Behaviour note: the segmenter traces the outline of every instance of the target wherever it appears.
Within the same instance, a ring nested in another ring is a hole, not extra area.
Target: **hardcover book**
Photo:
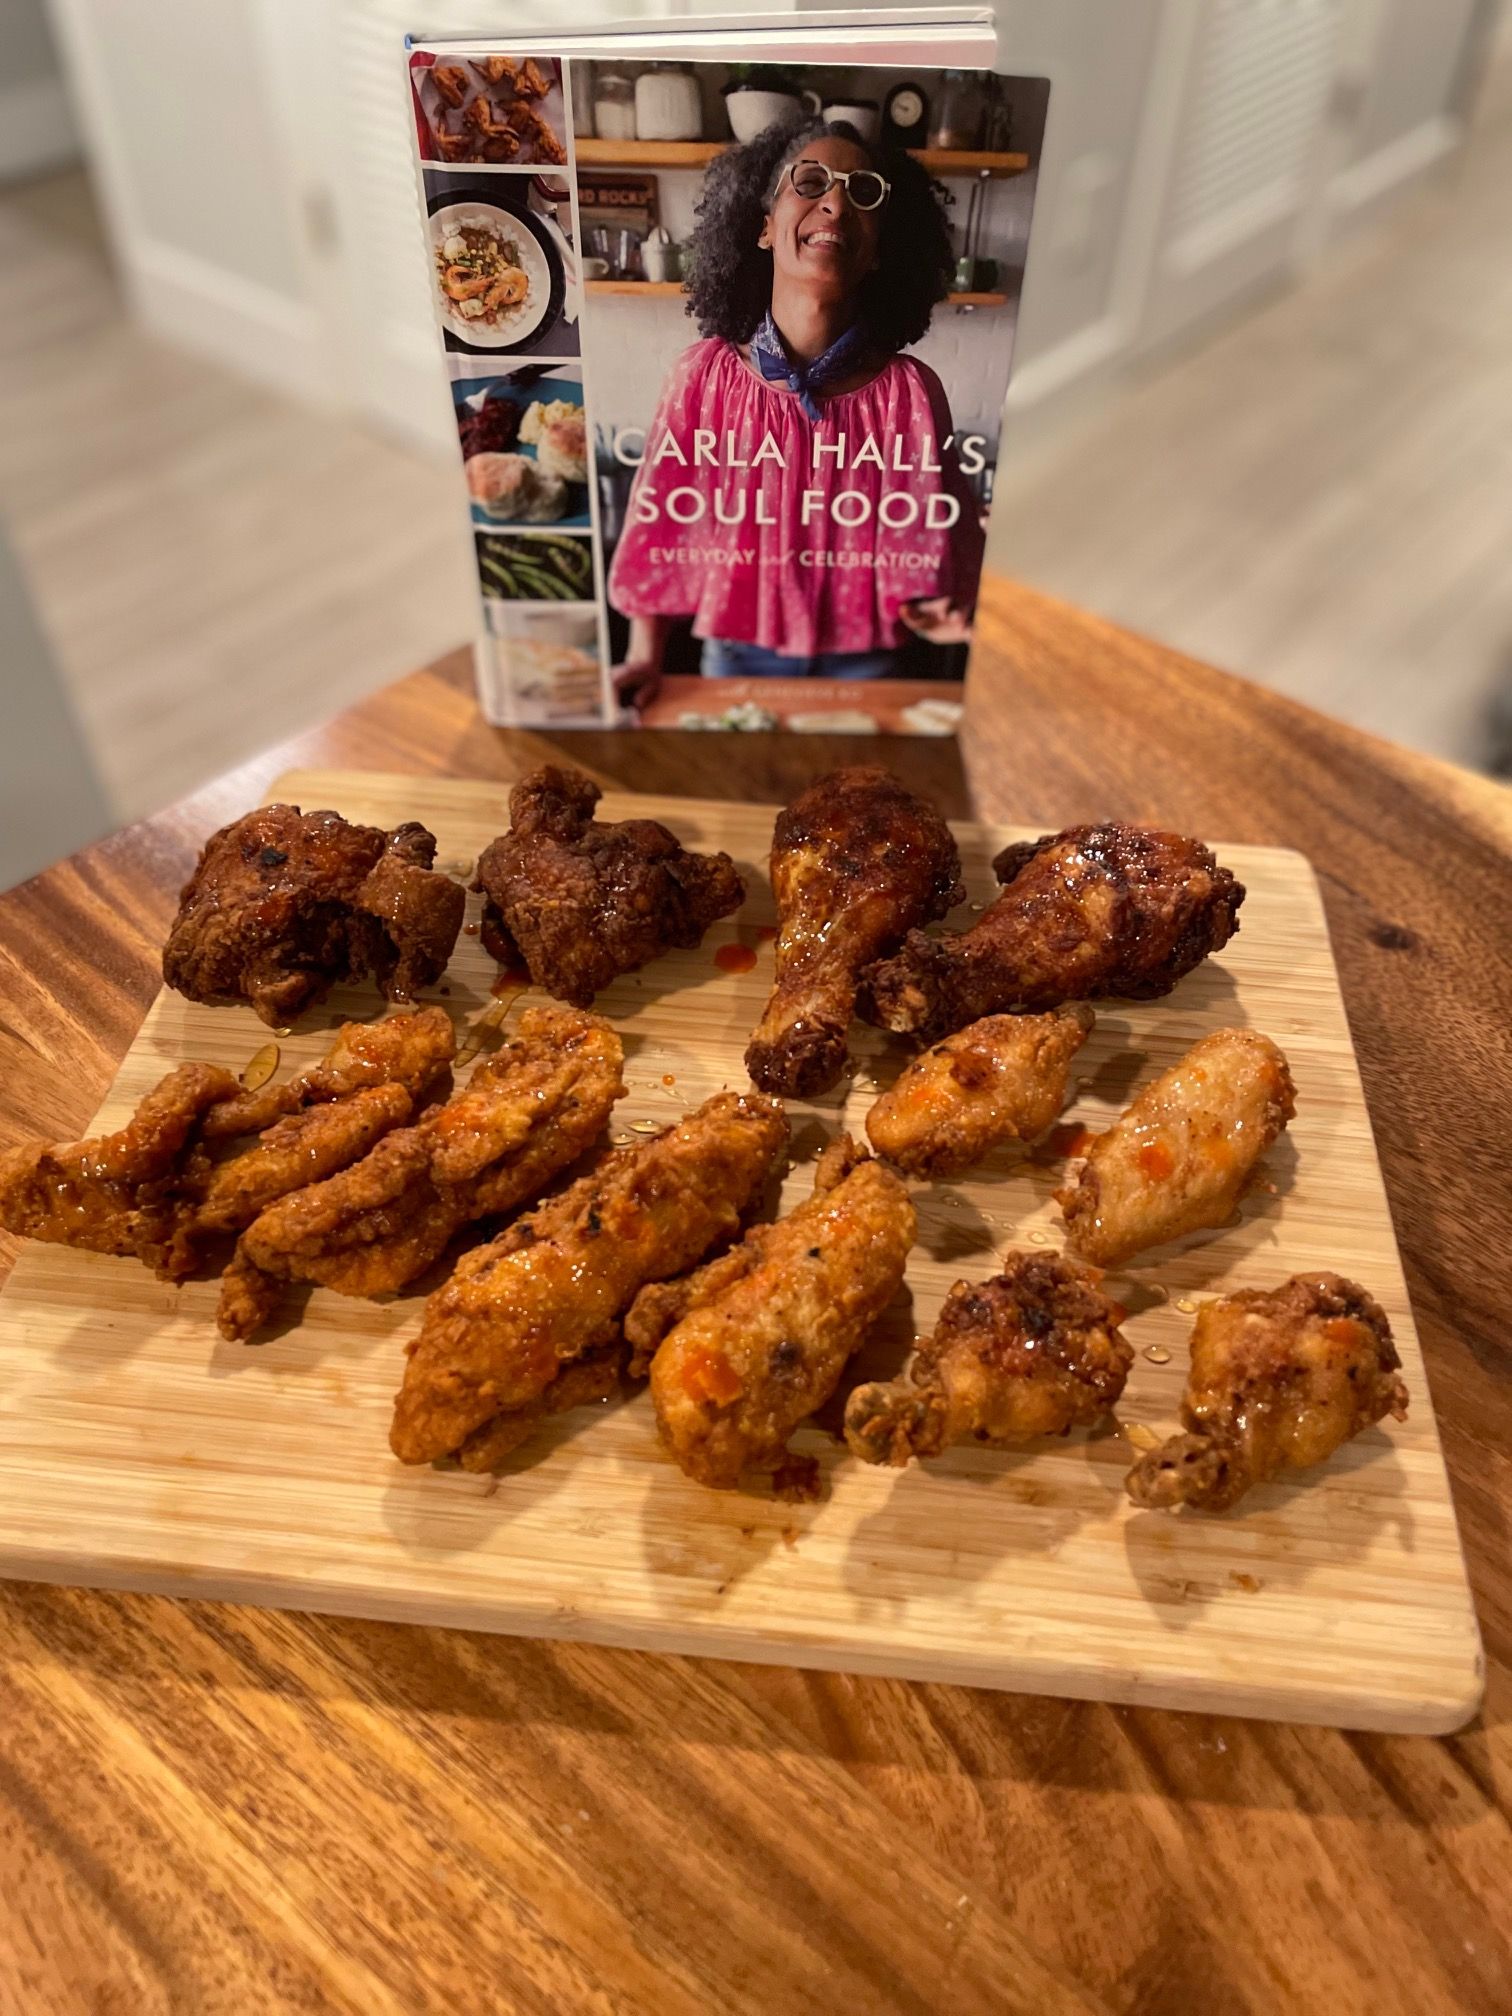
[[[960,722],[1049,85],[996,72],[990,13],[956,8],[892,17],[837,13],[465,40],[411,40],[407,53],[431,282],[461,453],[480,595],[478,688],[487,718],[505,725],[952,734]]]

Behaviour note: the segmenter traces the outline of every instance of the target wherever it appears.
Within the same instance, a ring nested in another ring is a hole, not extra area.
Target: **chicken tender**
[[[649,1355],[652,1394],[662,1440],[685,1473],[706,1486],[732,1488],[746,1471],[782,1471],[792,1487],[798,1470],[786,1452],[792,1432],[831,1396],[848,1361],[900,1286],[918,1220],[901,1180],[842,1137],[820,1157],[813,1196],[779,1223],[752,1228],[738,1247],[681,1283],[643,1289],[626,1319],[625,1334],[637,1353],[632,1370],[643,1370]],[[817,1465],[809,1463],[807,1483],[817,1481]]]
[[[1249,1029],[1224,1029],[1202,1038],[1181,1060],[1143,1090],[1112,1128],[1094,1139],[1082,1167],[1057,1194],[1073,1252],[1104,1268],[1120,1264],[1143,1250],[1228,1221],[1264,1153],[1294,1117],[1295,1093],[1286,1057],[1271,1039]]]
[[[1005,849],[993,864],[1004,889],[971,930],[934,939],[912,930],[899,953],[870,967],[864,976],[867,1013],[884,1028],[931,1042],[981,1017],[1012,1009],[1047,1009],[1071,1000],[1111,997],[1146,999],[1169,993],[1177,981],[1233,936],[1245,890],[1202,843],[1184,836],[1111,823],[1078,827]]]
[[[544,1005],[524,1011],[514,1037],[476,1066],[466,1088],[412,1126],[389,1134],[367,1155],[331,1177],[286,1195],[248,1226],[223,1285],[218,1321],[223,1336],[243,1342],[274,1315],[284,1283],[308,1279],[347,1295],[369,1297],[400,1290],[435,1262],[461,1227],[487,1216],[503,1215],[530,1201],[594,1142],[624,1091],[622,1043],[602,1017]]]
[[[465,1467],[488,1468],[511,1436],[516,1445],[548,1405],[552,1384],[571,1367],[619,1343],[622,1316],[645,1283],[685,1272],[714,1245],[732,1239],[755,1206],[787,1141],[789,1129],[780,1105],[759,1096],[721,1093],[656,1137],[609,1154],[595,1170],[485,1245],[465,1255],[450,1280],[430,1296],[396,1402],[390,1440],[396,1457],[417,1464],[455,1453]]]
[[[936,1326],[902,1379],[859,1386],[847,1402],[844,1431],[851,1450],[863,1461],[901,1466],[964,1441],[1008,1447],[1102,1422],[1121,1396],[1135,1352],[1117,1327],[1126,1313],[1101,1292],[1099,1274],[1053,1253],[1008,1253],[1000,1275],[978,1286],[960,1282],[949,1291]]]
[[[437,1086],[455,1057],[456,1041],[452,1020],[444,1008],[432,1006],[412,1012],[389,1015],[372,1022],[350,1021],[342,1024],[327,1055],[281,1084],[271,1082],[218,1103],[205,1113],[202,1133],[205,1140],[217,1140],[261,1131],[283,1116],[378,1085],[404,1085],[417,1109]]]
[[[1409,1398],[1385,1312],[1361,1286],[1332,1273],[1295,1276],[1274,1291],[1244,1291],[1201,1305],[1193,1328],[1190,1366],[1181,1413],[1186,1430],[1142,1457],[1126,1479],[1129,1497],[1140,1506],[1167,1510],[1186,1505],[1209,1511],[1227,1510],[1252,1487],[1284,1473],[1322,1463],[1347,1441],[1388,1415],[1405,1420]]]
[[[920,1177],[943,1178],[962,1173],[1009,1139],[1032,1140],[1045,1131],[1065,1106],[1070,1065],[1094,1026],[1093,1012],[1082,1003],[1047,1014],[982,1018],[913,1060],[869,1111],[865,1126],[874,1149],[904,1171]]]

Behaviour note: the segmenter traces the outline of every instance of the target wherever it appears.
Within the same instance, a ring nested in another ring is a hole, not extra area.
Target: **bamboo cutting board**
[[[1410,1732],[1458,1728],[1481,1697],[1481,1654],[1442,1457],[1317,888],[1305,860],[1282,850],[1218,847],[1249,889],[1238,938],[1161,1003],[1102,1005],[1066,1119],[1100,1126],[1204,1031],[1247,1022],[1282,1043],[1298,1085],[1298,1115],[1232,1227],[1169,1247],[1109,1277],[1137,1353],[1116,1429],[1007,1454],[967,1448],[901,1473],[860,1466],[819,1426],[796,1438],[824,1462],[823,1501],[795,1508],[753,1488],[716,1494],[687,1481],[660,1452],[646,1396],[550,1420],[497,1480],[397,1465],[386,1448],[390,1403],[422,1297],[375,1305],[313,1291],[300,1319],[259,1347],[227,1346],[214,1331],[215,1280],[165,1285],[131,1262],[36,1245],[25,1250],[0,1301],[0,1571],[6,1575],[1068,1695]],[[1366,1433],[1316,1473],[1261,1489],[1222,1519],[1135,1511],[1121,1489],[1139,1442],[1174,1428],[1196,1298],[1321,1267],[1359,1277],[1389,1311],[1411,1394],[1411,1419]],[[660,815],[692,846],[728,848],[747,872],[750,900],[694,953],[672,954],[598,999],[625,1042],[629,1090],[612,1127],[671,1120],[721,1086],[744,1087],[743,1048],[771,980],[770,808],[609,796],[603,816]],[[953,1183],[913,1186],[921,1220],[907,1290],[859,1364],[868,1376],[897,1366],[956,1278],[985,1279],[1008,1247],[1062,1243],[1051,1196],[1064,1163],[1010,1149]],[[346,773],[293,773],[272,795],[385,826],[418,817],[439,835],[441,864],[459,873],[507,822],[504,792],[491,785]],[[188,1058],[242,1067],[269,1037],[247,1008],[197,1006],[165,991],[152,1007],[98,1118],[114,1127],[167,1069]],[[856,1078],[810,1107],[793,1103],[794,1159],[783,1208],[809,1193],[814,1154],[841,1122],[853,1129],[906,1054],[858,1026]],[[439,991],[461,1025],[491,1011],[492,960],[465,934]],[[281,1043],[280,1076],[321,1053],[337,1020],[378,1010],[370,989],[338,994]],[[1015,829],[957,828],[974,907],[992,895],[989,859]],[[734,941],[756,952],[751,971],[726,972],[715,955]]]

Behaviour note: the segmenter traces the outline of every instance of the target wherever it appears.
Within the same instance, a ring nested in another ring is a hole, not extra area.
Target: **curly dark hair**
[[[905,150],[868,143],[850,123],[811,116],[769,126],[749,142],[727,148],[708,168],[691,243],[692,261],[687,307],[703,334],[742,344],[751,337],[771,304],[772,255],[756,243],[783,167],[808,143],[821,136],[838,137],[861,147],[892,187],[881,216],[877,266],[863,281],[859,296],[860,317],[879,349],[890,355],[919,340],[928,329],[933,309],[949,292],[955,262],[944,208],[952,199]]]

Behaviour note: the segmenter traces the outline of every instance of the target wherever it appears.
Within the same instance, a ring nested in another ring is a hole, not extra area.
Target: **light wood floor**
[[[1495,712],[1512,672],[1512,72],[1502,67],[1467,148],[1448,172],[1306,282],[1108,397],[1070,429],[1009,457],[998,487],[995,561],[1031,581],[1400,740],[1476,763],[1496,760]],[[466,637],[471,623],[469,564],[455,467],[434,466],[348,422],[315,416],[143,336],[125,319],[82,177],[64,176],[0,193],[0,504],[104,780],[122,817],[147,811]]]

